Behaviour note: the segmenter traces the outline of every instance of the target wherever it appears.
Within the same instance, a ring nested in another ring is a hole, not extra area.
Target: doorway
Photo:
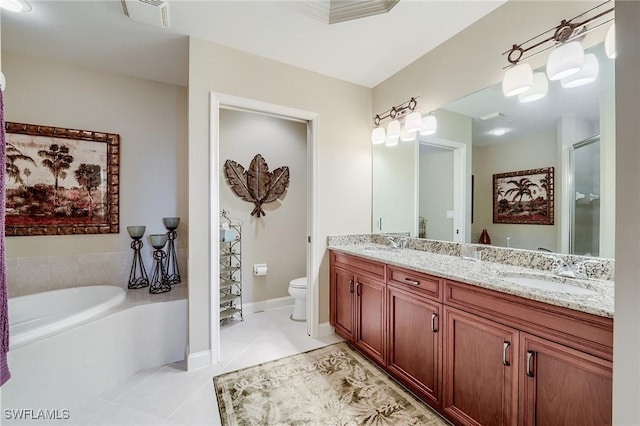
[[[220,245],[218,236],[220,203],[219,192],[221,183],[220,154],[220,109],[232,109],[268,115],[288,120],[307,122],[307,187],[306,230],[307,234],[306,267],[308,280],[306,333],[313,337],[318,336],[319,318],[318,302],[319,298],[319,273],[320,263],[318,242],[317,205],[318,118],[318,114],[306,111],[229,95],[211,92],[210,97],[210,229],[211,233],[210,244],[210,303],[211,363],[218,363],[220,359],[220,327],[218,307],[220,303],[219,283],[220,268],[218,256]]]

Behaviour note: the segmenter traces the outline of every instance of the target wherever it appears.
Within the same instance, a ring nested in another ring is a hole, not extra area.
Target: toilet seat
[[[290,287],[296,289],[306,289],[307,287],[307,278],[305,277],[301,277],[290,281]]]

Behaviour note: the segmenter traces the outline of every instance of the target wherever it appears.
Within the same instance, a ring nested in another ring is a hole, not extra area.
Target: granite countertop
[[[484,288],[604,317],[613,318],[614,310],[614,282],[606,280],[566,278],[554,275],[547,271],[483,261],[468,260],[461,257],[434,253],[410,249],[392,249],[388,246],[372,243],[360,243],[343,245],[330,245],[329,249],[388,264],[401,267]],[[543,278],[548,281],[580,287],[595,292],[588,294],[578,294],[534,288],[508,281],[510,277],[529,278]]]

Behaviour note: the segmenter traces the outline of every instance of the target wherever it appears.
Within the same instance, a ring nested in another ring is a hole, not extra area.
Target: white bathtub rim
[[[64,292],[65,290],[104,287],[110,287],[118,290],[113,297],[99,305],[90,307],[77,312],[70,316],[65,316],[56,320],[45,327],[40,327],[20,333],[10,333],[9,340],[11,350],[48,337],[81,325],[114,312],[126,299],[126,292],[122,287],[116,286],[79,286],[67,289],[55,290],[42,293],[47,293]],[[28,297],[29,295],[24,296],[19,296],[19,298]]]

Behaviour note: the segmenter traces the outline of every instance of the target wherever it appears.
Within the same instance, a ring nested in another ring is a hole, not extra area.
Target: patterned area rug
[[[439,426],[448,424],[374,365],[343,342],[214,377],[214,383],[223,425],[422,425]]]

